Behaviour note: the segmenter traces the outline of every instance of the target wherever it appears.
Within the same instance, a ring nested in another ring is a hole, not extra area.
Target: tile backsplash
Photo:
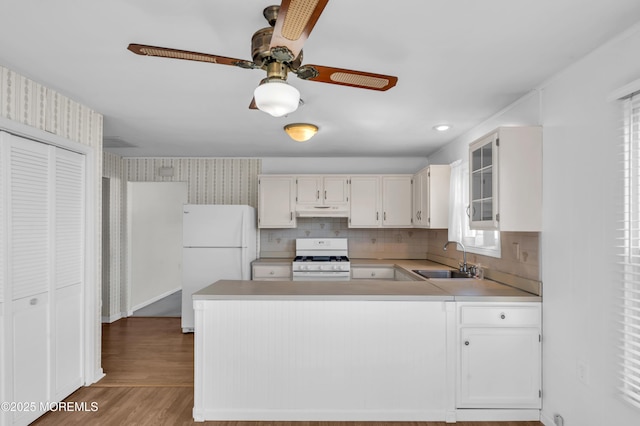
[[[462,259],[462,254],[452,246],[445,252],[442,248],[448,237],[447,229],[434,230],[403,228],[390,229],[384,228],[358,229],[348,228],[347,218],[299,218],[295,229],[264,229],[260,231],[260,253],[262,258],[293,258],[295,254],[295,238],[349,238],[349,256],[353,259],[364,258],[387,259],[426,259],[429,254],[450,258],[457,261]],[[540,276],[539,233],[531,232],[502,232],[501,236],[502,258],[496,258],[469,253],[467,257],[470,264],[480,264],[486,268],[533,280],[539,280]]]
[[[539,248],[540,234],[536,232],[501,232],[501,258],[490,257],[467,252],[467,263],[474,265],[479,264],[483,267],[509,274],[533,280],[540,280],[540,252]],[[441,230],[429,230],[427,254],[458,260],[462,260],[462,254],[454,245],[450,245],[447,251],[443,251],[443,245],[448,239],[447,229]]]
[[[260,231],[260,252],[262,258],[292,258],[295,254],[295,238],[349,238],[349,257],[354,258],[414,259],[425,259],[427,250],[427,230],[420,229],[386,228],[359,229],[348,228],[347,218],[297,218],[297,228],[289,229],[264,229]]]

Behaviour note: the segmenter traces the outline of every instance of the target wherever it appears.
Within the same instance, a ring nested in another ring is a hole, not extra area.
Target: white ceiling
[[[305,105],[287,117],[275,118],[247,107],[264,72],[214,64],[137,56],[126,49],[129,43],[148,44],[251,60],[250,39],[254,31],[267,26],[261,11],[278,0],[55,0],[0,0],[0,64],[54,89],[104,114],[105,147],[123,143],[134,147],[105,149],[123,156],[231,156],[246,157],[295,156],[425,156],[519,98],[562,69],[640,20],[640,1],[636,0],[363,0],[331,0],[305,45],[303,62],[398,76],[398,85],[385,93],[308,81],[290,75],[288,82],[300,90]],[[290,122],[309,122],[318,125],[320,133],[307,143],[294,143],[281,129]],[[452,123],[453,129],[443,134],[431,129],[436,123]]]

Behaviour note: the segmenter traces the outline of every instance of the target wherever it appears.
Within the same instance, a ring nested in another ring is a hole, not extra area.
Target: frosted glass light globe
[[[257,108],[275,117],[280,117],[289,114],[297,109],[300,101],[300,93],[295,87],[291,86],[284,81],[275,79],[265,82],[256,88],[254,92],[254,97]]]

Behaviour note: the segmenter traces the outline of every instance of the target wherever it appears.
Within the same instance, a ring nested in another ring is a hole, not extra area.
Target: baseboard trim
[[[548,426],[554,426],[555,424],[552,417],[548,417],[546,413],[542,412],[541,413],[540,420],[543,425]]]
[[[102,316],[102,323],[112,323],[124,317],[123,313],[119,313],[109,316]]]
[[[133,307],[129,310],[129,316],[132,316],[135,311],[143,308],[162,299],[171,295],[183,289],[181,288],[183,287],[179,287],[173,289],[169,291],[154,297]]]

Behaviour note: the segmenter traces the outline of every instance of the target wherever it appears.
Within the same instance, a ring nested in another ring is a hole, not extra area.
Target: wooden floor
[[[195,423],[192,418],[193,398],[193,334],[181,334],[180,318],[153,318],[131,317],[109,324],[103,324],[103,347],[102,364],[106,377],[90,387],[81,388],[64,401],[86,403],[86,407],[91,407],[91,403],[97,403],[97,411],[49,412],[32,424],[37,426],[54,425],[143,425],[156,426],[161,425],[270,426],[447,426],[444,422],[225,422],[213,422]],[[458,422],[456,426],[542,426],[541,422]]]

